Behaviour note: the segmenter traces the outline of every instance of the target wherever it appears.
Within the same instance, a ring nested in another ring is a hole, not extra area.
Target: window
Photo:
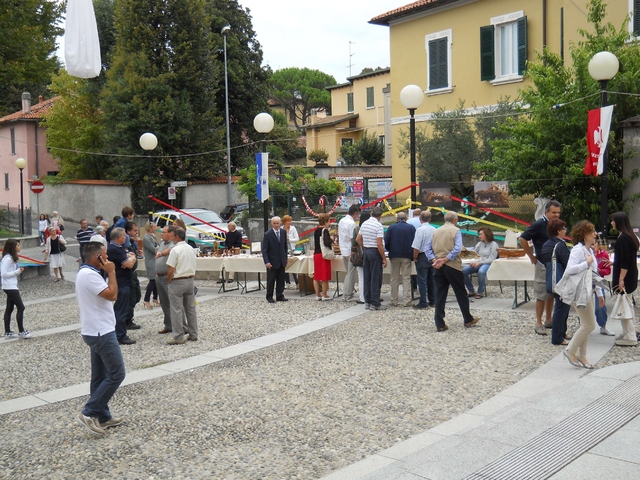
[[[374,99],[374,87],[368,87],[367,86],[366,91],[367,108],[374,108],[375,104]]]
[[[347,96],[347,113],[353,113],[354,111],[354,104],[353,93],[348,93]]]
[[[379,135],[378,138],[378,143],[384,146],[385,144],[385,136],[383,135]]]
[[[295,122],[296,117],[295,112],[294,110],[289,110],[289,121],[291,122]]]
[[[5,173],[4,175],[5,179],[5,190],[9,190],[9,173]]]
[[[353,138],[342,138],[341,141],[341,146],[346,145],[353,145],[354,141],[353,142]]]
[[[640,0],[629,0],[629,13],[632,15],[629,24],[629,32],[631,36],[640,37]]]
[[[10,137],[11,151],[11,155],[16,155],[15,129],[12,127],[10,129]]]
[[[425,36],[425,45],[426,49],[428,70],[427,75],[427,93],[447,93],[452,91],[451,72],[450,66],[451,62],[452,29],[450,29]]]
[[[481,80],[488,80],[495,84],[505,83],[522,80],[522,74],[526,69],[527,53],[527,18],[521,11],[491,19],[491,25],[480,28],[481,68]]]

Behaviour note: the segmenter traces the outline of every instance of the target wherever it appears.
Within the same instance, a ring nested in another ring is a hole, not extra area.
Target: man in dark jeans
[[[118,342],[122,345],[128,345],[137,343],[127,336],[126,321],[129,309],[129,303],[132,269],[136,261],[136,255],[131,252],[127,253],[124,247],[126,239],[126,234],[124,228],[117,227],[112,229],[111,236],[111,241],[107,250],[108,258],[115,264],[116,278],[118,286],[118,293],[116,301],[113,306],[116,322],[115,331]]]
[[[430,306],[435,306],[435,284],[433,278],[433,273],[432,262],[426,257],[426,247],[436,229],[430,225],[431,214],[428,210],[420,213],[421,226],[417,230],[412,244],[413,252],[413,259],[416,263],[416,271],[417,281],[420,297],[419,303],[413,306],[416,309],[424,309]]]

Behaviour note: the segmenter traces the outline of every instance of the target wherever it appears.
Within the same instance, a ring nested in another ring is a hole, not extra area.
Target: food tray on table
[[[517,258],[525,256],[525,252],[524,249],[512,248],[498,248],[498,257],[501,258]]]
[[[477,259],[481,257],[473,250],[462,250],[460,254],[460,258],[463,259]]]

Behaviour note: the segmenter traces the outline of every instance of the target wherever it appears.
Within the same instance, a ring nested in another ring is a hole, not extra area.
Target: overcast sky
[[[334,76],[338,83],[343,83],[349,75],[349,41],[354,42],[351,46],[351,75],[357,75],[364,68],[389,67],[389,27],[367,24],[371,18],[410,3],[412,0],[325,0],[321,2],[310,2],[298,0],[239,0],[240,4],[251,11],[253,28],[262,47],[265,63],[270,65],[273,71],[288,67],[305,67],[320,70]]]

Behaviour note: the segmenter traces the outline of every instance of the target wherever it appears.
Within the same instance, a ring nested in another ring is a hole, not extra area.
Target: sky
[[[293,67],[317,69],[334,76],[338,83],[344,83],[349,75],[349,64],[351,64],[351,75],[357,75],[365,67],[389,67],[389,27],[367,24],[371,18],[410,3],[412,0],[325,0],[321,2],[312,2],[297,0],[238,0],[241,5],[250,10],[254,30],[263,50],[264,63],[270,65],[273,71],[284,68]],[[349,44],[351,40],[351,47],[351,62],[349,55]]]

